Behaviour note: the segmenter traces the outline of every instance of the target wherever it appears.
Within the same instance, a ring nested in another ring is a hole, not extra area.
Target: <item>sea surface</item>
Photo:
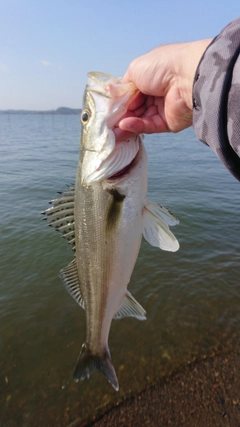
[[[141,390],[195,360],[239,345],[240,304],[240,184],[229,173],[209,148],[197,140],[192,129],[176,134],[153,135],[144,138],[149,158],[149,199],[168,207],[180,220],[180,224],[172,229],[180,243],[180,250],[175,253],[163,252],[144,241],[128,288],[147,311],[147,321],[141,322],[131,318],[113,321],[109,341],[112,358],[120,384],[120,390],[117,394],[101,373],[95,371],[89,380],[75,383],[71,377],[85,334],[85,313],[65,290],[58,276],[58,271],[72,260],[73,254],[68,243],[42,220],[41,211],[49,207],[48,201],[57,197],[57,192],[66,189],[66,184],[74,184],[79,152],[80,121],[78,115],[24,114],[0,114],[0,427],[33,427],[52,426],[65,427],[94,415],[98,410]]]

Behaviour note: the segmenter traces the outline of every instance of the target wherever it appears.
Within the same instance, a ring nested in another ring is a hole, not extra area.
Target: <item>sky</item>
[[[87,71],[100,71],[116,76],[122,76],[126,70],[132,59],[147,52],[160,44],[190,41],[212,37],[218,34],[224,26],[240,15],[240,0],[219,1],[209,0],[111,0],[0,0],[0,110],[7,109],[50,110],[63,106],[74,108],[82,108],[82,97],[87,78]]]

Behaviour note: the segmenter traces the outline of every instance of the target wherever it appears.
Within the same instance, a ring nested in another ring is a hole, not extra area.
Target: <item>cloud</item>
[[[55,66],[56,65],[47,60],[41,60],[41,62],[40,60],[41,64],[47,67]]]
[[[7,68],[5,64],[1,64],[0,62],[0,71],[4,71],[3,72],[7,71]]]
[[[41,60],[40,62],[43,66],[48,67],[54,67],[60,70],[62,69],[62,66],[60,66],[47,60]]]

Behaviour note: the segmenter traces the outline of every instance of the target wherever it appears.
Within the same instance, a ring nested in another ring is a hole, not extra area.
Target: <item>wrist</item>
[[[189,109],[193,109],[192,95],[193,85],[195,74],[199,63],[203,55],[210,43],[211,43],[212,39],[205,39],[197,41],[188,43],[184,43],[180,53],[182,57],[182,62],[180,60],[181,68],[178,72],[181,79],[180,88],[181,95],[186,104]]]

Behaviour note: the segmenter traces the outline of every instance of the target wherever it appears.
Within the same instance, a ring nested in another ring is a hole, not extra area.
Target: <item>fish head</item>
[[[117,123],[125,113],[129,105],[136,96],[139,91],[133,83],[122,83],[122,79],[113,77],[107,74],[96,72],[92,72],[88,74],[88,79],[84,95],[82,112],[81,117],[82,126],[81,143],[81,164],[82,184],[89,185],[107,178],[122,168],[132,161],[138,150],[138,145],[133,143],[138,139],[133,139],[129,145],[124,150],[120,148],[121,143],[116,143],[113,129]]]

